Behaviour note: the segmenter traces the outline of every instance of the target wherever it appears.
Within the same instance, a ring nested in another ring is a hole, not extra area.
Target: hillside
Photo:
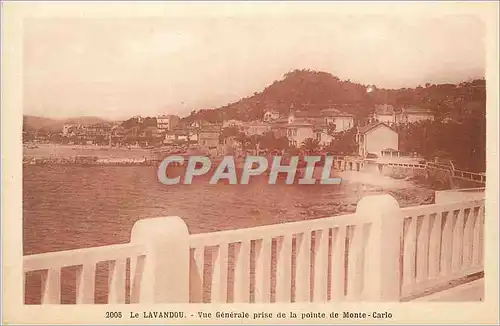
[[[231,104],[215,109],[205,109],[192,112],[185,120],[190,121],[198,120],[219,121],[231,119],[236,119],[246,121],[260,119],[266,110],[274,109],[285,115],[292,108],[302,110],[318,110],[330,106],[334,106],[348,113],[354,114],[359,119],[371,113],[375,104],[391,104],[397,107],[405,105],[416,105],[433,110],[438,118],[450,113],[454,119],[460,119],[469,115],[484,116],[486,99],[485,90],[485,79],[466,82],[456,85],[451,84],[433,85],[429,84],[415,88],[393,89],[379,89],[374,87],[372,92],[367,92],[368,85],[364,85],[348,81],[343,81],[329,73],[306,70],[295,70],[284,75],[282,80],[276,81],[260,92]]]
[[[97,117],[83,117],[63,119],[57,119],[25,115],[23,118],[23,130],[27,131],[30,130],[40,130],[44,131],[57,132],[61,131],[64,124],[94,124],[98,123],[109,122],[107,120]]]

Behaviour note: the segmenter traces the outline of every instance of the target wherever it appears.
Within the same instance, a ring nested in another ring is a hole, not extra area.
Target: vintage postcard
[[[6,2],[2,3],[2,321],[7,324],[50,323],[83,324],[388,324],[409,323],[498,324],[498,2],[147,2]]]

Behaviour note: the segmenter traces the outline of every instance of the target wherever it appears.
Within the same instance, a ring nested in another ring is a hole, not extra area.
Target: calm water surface
[[[265,177],[252,179],[249,185],[208,184],[208,179],[194,179],[193,185],[163,185],[158,182],[155,167],[143,166],[97,166],[93,167],[73,166],[25,166],[23,179],[24,231],[24,255],[30,254],[129,242],[133,223],[140,219],[163,216],[178,216],[184,219],[191,233],[198,233],[263,225],[328,216],[353,211],[358,200],[364,195],[382,190],[357,184],[343,183],[339,185],[268,185]]]
[[[129,242],[131,230],[135,221],[149,217],[178,216],[183,218],[191,233],[197,233],[264,225],[336,215],[354,211],[359,198],[372,193],[389,192],[397,198],[401,206],[420,204],[432,191],[428,189],[419,188],[392,190],[345,182],[340,185],[267,185],[267,177],[253,178],[249,185],[208,185],[209,177],[194,179],[193,185],[163,185],[158,182],[156,166],[94,166],[90,167],[76,166],[25,166],[23,180],[24,255]],[[72,267],[62,268],[62,303],[75,303],[76,270]],[[26,278],[25,303],[39,305],[41,296],[41,273],[31,271]],[[95,303],[107,303],[107,263],[99,263],[97,267],[95,297]],[[128,276],[126,282],[128,288],[130,280]]]

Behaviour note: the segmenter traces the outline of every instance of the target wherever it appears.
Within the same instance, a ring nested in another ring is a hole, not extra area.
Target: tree
[[[145,117],[142,123],[143,127],[156,127],[157,125],[157,121],[156,117]]]
[[[357,131],[353,128],[334,134],[334,139],[327,146],[327,151],[335,153],[356,154],[357,150],[357,145],[355,137]]]
[[[308,138],[304,140],[302,144],[302,149],[303,149],[309,154],[313,153],[319,150],[320,146],[320,144],[318,140],[313,138]]]
[[[329,123],[327,129],[327,134],[329,135],[333,135],[335,133],[336,129],[336,125],[332,123]]]
[[[416,152],[428,160],[432,160],[436,157],[452,160],[458,169],[480,172],[485,171],[486,157],[486,121],[484,117],[468,116],[461,122],[455,122],[443,123],[439,121],[422,121],[401,126],[397,126],[400,140],[400,150],[404,152]]]
[[[250,149],[256,149],[259,144],[260,146],[259,140],[260,136],[258,135],[252,135],[248,137],[248,140],[247,144]]]
[[[221,135],[222,139],[224,139],[230,137],[237,137],[239,133],[239,129],[237,127],[233,126],[228,126],[230,127],[226,127],[221,130]]]
[[[273,132],[269,131],[259,137],[259,141],[260,147],[264,149],[271,150],[275,148],[276,142],[277,140]]]
[[[273,131],[269,131],[258,137],[258,139],[259,145],[261,149],[265,149],[270,151],[274,150],[279,151],[285,150],[285,149],[289,148],[289,141],[287,137],[276,137],[275,133],[271,132]]]
[[[131,118],[125,121],[121,124],[125,129],[130,129],[136,127],[140,126],[139,125],[138,119],[134,117],[135,118]]]
[[[246,134],[242,132],[239,132],[235,138],[236,141],[239,142],[242,148],[243,152],[245,152],[247,148],[248,138]]]
[[[280,151],[286,150],[290,148],[290,143],[289,139],[285,136],[281,137],[278,137],[276,140],[274,149]]]

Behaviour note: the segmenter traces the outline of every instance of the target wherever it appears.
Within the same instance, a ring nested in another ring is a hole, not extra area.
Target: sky
[[[204,17],[114,19],[66,18],[30,18],[24,24],[24,114],[58,118],[85,116],[97,116],[109,119],[125,119],[134,115],[151,116],[163,113],[186,115],[193,109],[216,108],[259,92],[289,71],[296,69],[310,69],[329,72],[343,80],[375,85],[380,88],[414,87],[428,83],[455,83],[483,76],[485,67],[484,26],[476,16],[462,15],[414,18],[393,16],[356,16],[316,17],[309,15],[289,17]]]

